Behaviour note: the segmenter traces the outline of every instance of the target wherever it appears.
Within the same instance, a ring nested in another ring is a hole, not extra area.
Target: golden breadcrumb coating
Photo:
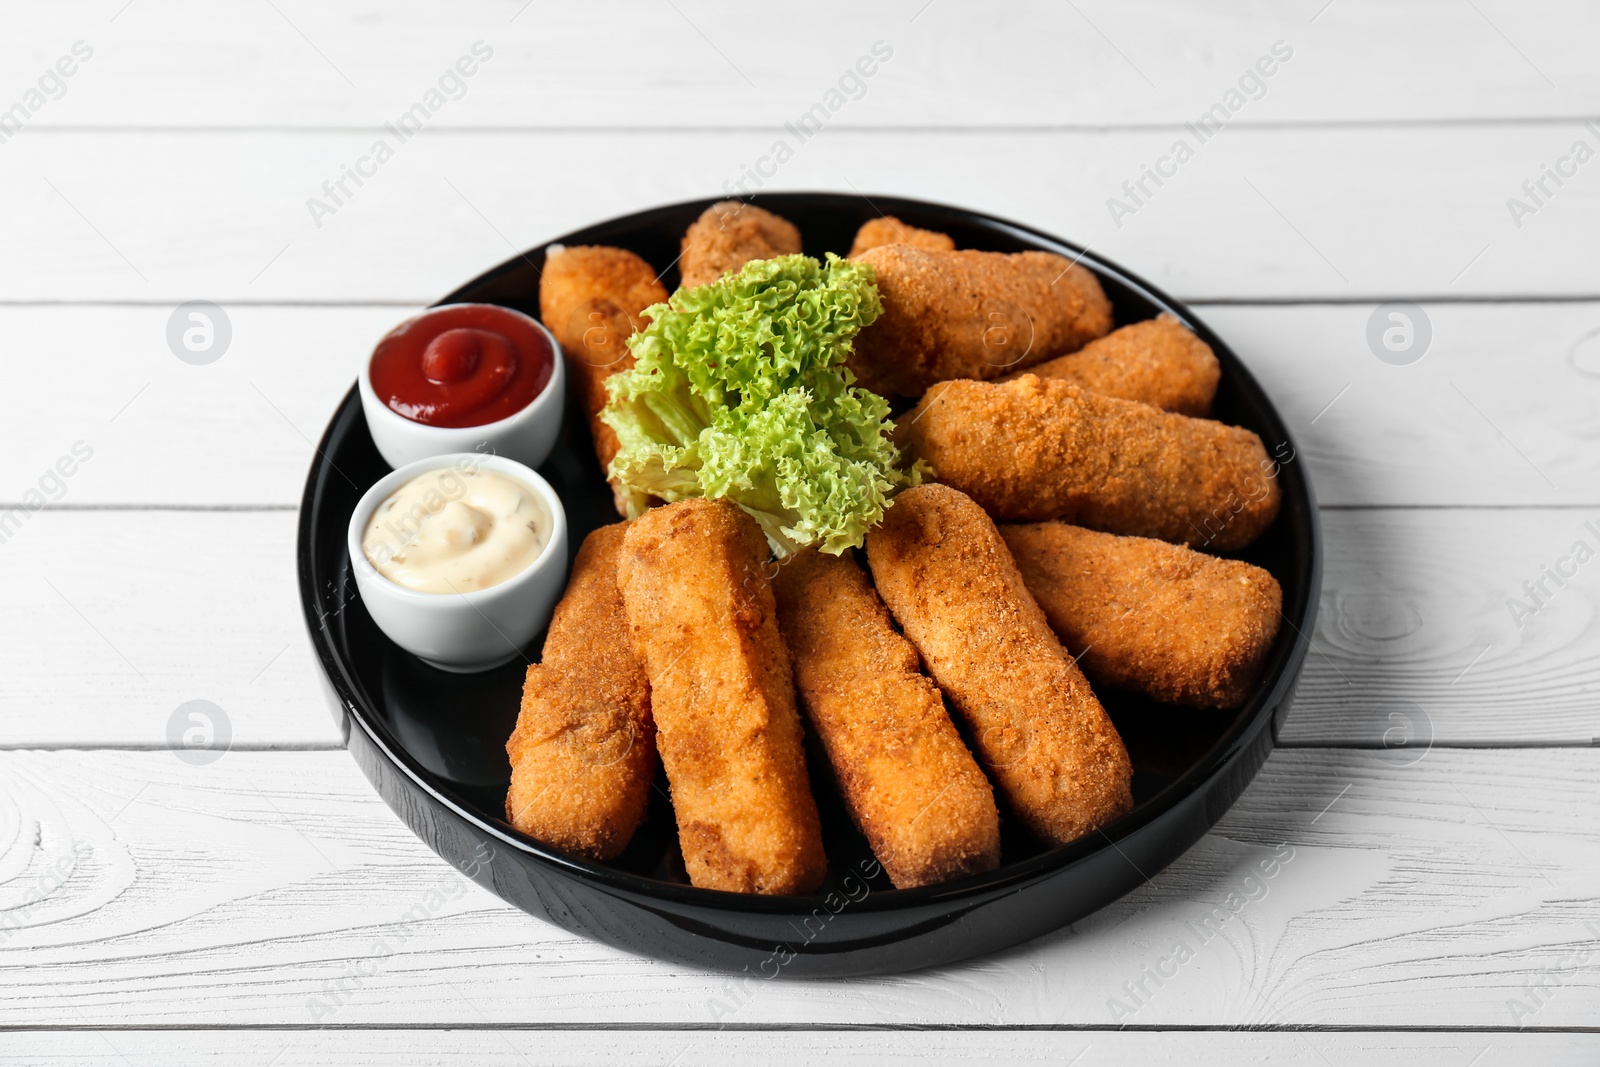
[[[1147,405],[1091,393],[1075,385],[1027,374],[1003,384],[958,380],[936,384],[897,424],[896,442],[932,465],[939,480],[969,495],[998,521],[1039,521],[1056,518],[1095,529],[1225,550],[1244,547],[1275,521],[1282,493],[1275,479],[1277,469],[1254,432],[1216,422],[1164,412]]]
[[[1094,684],[1137,690],[1158,700],[1203,708],[1237,708],[1255,691],[1281,621],[1282,588],[1272,575],[1259,567],[1155,540],[1096,532],[1058,522],[999,526],[1027,586],[1062,641]]]
[[[608,399],[604,383],[609,376],[632,367],[634,360],[624,342],[647,321],[640,318],[644,308],[665,301],[668,295],[648,263],[628,250],[603,246],[575,246],[548,252],[540,283],[540,317],[563,349],[572,387],[586,414],[602,470],[606,469],[620,447],[614,431],[598,418]]]
[[[693,499],[654,508],[629,526],[618,572],[635,649],[642,655],[650,681],[658,747],[670,784],[684,862],[694,886],[748,893],[795,894],[814,890],[827,873],[818,813],[810,790],[802,745],[802,724],[795,705],[789,657],[779,632],[769,579],[763,569],[768,559],[767,541],[754,520],[731,502]]]
[[[859,228],[849,253],[849,258],[853,258],[869,249],[894,244],[907,245],[932,251],[950,251],[955,249],[954,240],[948,234],[911,226],[892,216],[885,215],[869,220]]]
[[[916,650],[894,629],[887,611],[859,565],[852,559],[808,549],[784,561],[773,581],[782,632],[793,658],[797,694],[811,726],[823,743],[850,812],[897,889],[936,883],[998,867],[1000,857],[999,822],[991,788],[950,719],[937,688],[920,671]]]
[[[528,667],[517,725],[506,746],[513,772],[506,802],[507,820],[520,831],[553,846],[597,860],[611,859],[621,852],[645,817],[656,764],[655,732],[650,712],[650,690],[643,664],[634,653],[617,581],[617,566],[627,524],[615,524],[591,532],[579,550],[566,592],[555,610],[543,648],[542,661]]]
[[[689,227],[683,238],[679,264],[683,286],[690,288],[714,282],[730,271],[737,271],[750,261],[767,259],[801,252],[801,239],[798,229],[785,219],[756,206],[735,201],[723,201],[712,205]]]
[[[1053,843],[1065,843],[1106,824],[1132,807],[1130,760],[1118,732],[1030,594],[993,522],[971,499],[946,486],[927,484],[901,492],[880,525],[866,535],[871,572],[889,609],[967,725],[978,756],[1019,819],[1038,836]]]
[[[1071,354],[1033,366],[1028,372],[1041,378],[1062,380],[1104,395],[1145,403],[1165,410],[1198,417],[1209,414],[1220,377],[1220,364],[1209,346],[1171,316],[1164,313],[1156,318],[1124,326]],[[1020,376],[1021,372],[999,379],[1003,381]]]
[[[858,336],[848,365],[865,387],[887,395],[918,396],[936,382],[957,378],[989,379],[1072,352],[1111,330],[1111,306],[1093,272],[1058,255],[1035,251],[1010,254],[975,251],[931,251],[904,245],[888,245],[868,250],[855,259],[873,266],[883,310],[881,317]]]

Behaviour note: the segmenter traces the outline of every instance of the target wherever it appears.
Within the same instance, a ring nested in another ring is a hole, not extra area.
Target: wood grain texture
[[[1593,790],[1600,754],[1591,749],[1481,752],[1437,749],[1416,765],[1398,769],[1386,753],[1307,748],[1276,753],[1216,830],[1152,883],[1072,928],[966,966],[875,980],[745,983],[642,959],[570,936],[510,909],[432,855],[381,805],[345,753],[230,753],[207,767],[186,766],[168,753],[10,752],[0,758],[0,1026],[269,1024],[296,1026],[754,1024],[1202,1025],[1499,1026],[1534,1029],[1597,1025],[1600,936],[1600,799]],[[1147,977],[1182,941],[1191,952],[1158,988]],[[1519,1016],[1512,1005],[1542,980],[1541,1001]]]
[[[0,149],[8,225],[0,253],[9,406],[0,456],[0,506],[20,501],[78,441],[94,451],[62,484],[60,508],[27,517],[0,551],[0,747],[123,745],[156,752],[0,751],[0,1063],[683,1063],[723,1061],[1406,1064],[1593,1063],[1596,1033],[1533,1033],[1542,1027],[1600,1028],[1600,853],[1594,748],[1457,750],[1446,745],[1583,744],[1600,733],[1594,566],[1586,564],[1519,623],[1508,603],[1600,520],[1600,303],[1427,304],[1434,345],[1414,366],[1380,363],[1364,338],[1378,299],[1600,297],[1600,269],[1584,250],[1600,200],[1592,163],[1517,225],[1506,202],[1580,138],[1599,145],[1600,73],[1589,53],[1600,12],[1575,0],[1203,4],[1026,1],[1003,8],[910,0],[868,9],[828,0],[808,18],[705,0],[630,0],[602,9],[511,0],[368,6],[98,0],[14,9],[0,47],[10,107],[78,39],[95,56]],[[1259,376],[1296,436],[1326,512],[1327,578],[1315,643],[1283,741],[1281,749],[1218,828],[1155,882],[1070,930],[964,967],[886,979],[741,988],[572,938],[500,903],[436,859],[382,806],[344,752],[231,752],[203,767],[162,751],[175,705],[198,697],[221,705],[241,748],[335,745],[292,587],[293,515],[314,441],[379,333],[488,267],[571,228],[666,201],[722,194],[783,137],[797,150],[760,188],[881,191],[975,206],[1088,244],[1185,300],[1342,302],[1348,306],[1199,308]],[[1295,56],[1154,196],[1118,221],[1108,205],[1279,39]],[[495,56],[335,213],[314,221],[308,205],[480,38]],[[164,340],[172,306],[199,297],[227,305],[234,345],[214,366],[182,365]],[[787,128],[879,39],[894,55],[803,145]],[[1368,1033],[1138,1032],[1140,1026],[1306,1025],[1377,1027]],[[1087,1026],[1095,1031],[836,1030],[901,1025]],[[1232,893],[1248,901],[1203,945],[1192,926]],[[1282,842],[1294,850],[1255,901],[1246,876]],[[1146,977],[1187,937],[1195,953],[1161,986]],[[1405,1033],[1380,1029],[1433,1026],[1525,1032]]]
[[[1600,554],[1600,507],[1544,510],[1367,510],[1322,512],[1328,555],[1315,640],[1294,706],[1278,740],[1290,744],[1359,744],[1391,747],[1401,762],[1418,756],[1428,745],[1589,744],[1600,737],[1600,663],[1593,654],[1600,635],[1600,562],[1577,566],[1572,547],[1581,540]],[[1559,586],[1544,577],[1542,569],[1558,565],[1577,574]],[[1522,587],[1525,581],[1546,583],[1537,604]],[[1527,613],[1511,608],[1513,601],[1538,609]]]
[[[1196,309],[1256,374],[1296,438],[1321,504],[1338,505],[1600,505],[1600,451],[1593,447],[1593,427],[1600,419],[1600,303],[1567,304],[1435,304],[1424,307],[1435,335],[1426,356],[1409,367],[1383,363],[1368,349],[1364,331],[1374,306],[1213,306]],[[169,307],[0,307],[0,325],[20,351],[51,351],[85,370],[68,390],[59,388],[59,360],[16,359],[7,365],[14,384],[31,398],[10,417],[14,443],[0,452],[0,501],[15,502],[80,438],[96,455],[69,479],[63,500],[70,504],[297,505],[315,442],[379,336],[414,310],[409,307],[316,308],[229,306],[234,340],[218,362],[198,367],[179,362],[165,344]]]
[[[870,1031],[686,1032],[680,1030],[498,1029],[445,1030],[195,1031],[161,1029],[151,1031],[5,1032],[0,1064],[82,1067],[167,1067],[176,1062],[234,1067],[321,1067],[330,1062],[371,1067],[423,1063],[453,1067],[624,1067],[735,1062],[752,1067],[807,1062],[853,1065],[983,1065],[1027,1067],[1043,1062],[1084,1067],[1179,1067],[1261,1061],[1298,1067],[1461,1067],[1479,1055],[1484,1066],[1521,1060],[1549,1067],[1590,1067],[1600,1052],[1600,1039],[1591,1034],[1539,1033],[1432,1034],[1313,1032],[1074,1032],[875,1030]]]
[[[188,699],[210,699],[230,717],[235,743],[252,747],[338,744],[340,738],[321,694],[293,583],[293,512],[46,511],[32,517],[0,550],[0,585],[12,610],[0,616],[0,747],[71,745],[160,746],[172,711]],[[1586,744],[1600,733],[1600,670],[1592,653],[1600,618],[1600,560],[1584,566],[1533,613],[1518,620],[1507,601],[1529,602],[1521,586],[1561,559],[1581,537],[1600,550],[1600,537],[1582,527],[1600,519],[1596,509],[1365,509],[1323,511],[1328,557],[1315,641],[1281,743],[1409,748],[1411,757],[1427,745]]]
[[[745,189],[827,189],[895,194],[975,207],[1084,243],[1183,299],[1541,296],[1600,294],[1600,266],[1573,251],[1572,235],[1600,213],[1600,183],[1581,171],[1532,216],[1513,220],[1505,202],[1581,137],[1598,140],[1576,121],[1549,125],[1225,129],[1202,145],[1188,134],[1196,155],[1137,206],[1122,187],[1168,153],[1181,132],[1163,129],[1052,131],[908,131],[825,129],[803,143],[784,130],[456,132],[425,129],[404,143],[387,134],[394,155],[342,196],[322,189],[371,152],[382,131],[71,131],[17,136],[7,144],[0,194],[14,208],[0,260],[0,284],[9,300],[432,301],[502,260],[575,228],[665,202],[723,195],[784,136],[793,156]],[[648,161],[648,165],[571,166],[567,160]],[[1138,208],[1113,218],[1112,196]],[[333,214],[307,206],[314,196]]]
[[[1444,119],[1594,113],[1600,104],[1600,82],[1581,45],[1597,26],[1594,9],[1571,0],[1519,8],[1502,0],[1480,3],[1484,16],[1446,0],[1392,6],[1377,0],[1343,0],[1331,11],[1316,3],[1202,8],[1172,0],[1138,4],[1025,2],[1001,8],[907,0],[865,8],[835,0],[815,5],[804,20],[707,0],[685,0],[673,6],[640,0],[608,5],[600,18],[579,7],[482,0],[442,8],[415,0],[359,10],[290,0],[222,12],[200,0],[144,3],[122,15],[119,0],[18,12],[0,62],[20,76],[45,67],[77,37],[97,48],[67,95],[37,117],[39,125],[373,126],[410,105],[475,38],[492,43],[496,55],[436,120],[451,126],[642,126],[657,123],[776,125],[810,107],[876,39],[892,44],[894,56],[835,121],[856,124],[1075,124],[1183,122],[1212,103],[1277,39],[1297,50],[1267,94],[1239,116],[1249,122]]]

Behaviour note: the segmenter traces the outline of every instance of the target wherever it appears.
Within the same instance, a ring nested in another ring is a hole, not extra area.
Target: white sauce
[[[364,554],[380,574],[403,587],[426,593],[468,592],[498,585],[522,572],[537,559],[549,539],[553,523],[547,508],[532,490],[504,475],[487,469],[465,470],[449,467],[423,473],[403,484],[375,509],[361,541]]]

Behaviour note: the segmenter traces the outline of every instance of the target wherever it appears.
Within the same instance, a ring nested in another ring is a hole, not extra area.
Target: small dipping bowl
[[[567,565],[567,521],[561,501],[549,484],[529,466],[503,456],[468,453],[437,455],[401,466],[368,488],[351,515],[347,538],[357,589],[367,610],[384,634],[406,651],[445,671],[466,673],[490,669],[522,654],[522,650],[547,624],[565,585]],[[405,483],[422,474],[454,467],[460,470],[478,469],[498,473],[528,489],[547,509],[551,518],[549,537],[535,558],[523,569],[497,585],[452,594],[415,591],[384,576],[366,556],[362,540],[375,510]]]
[[[553,362],[550,378],[539,393],[515,413],[493,422],[461,427],[434,426],[410,419],[391,408],[376,392],[371,378],[372,358],[365,361],[358,379],[358,391],[370,435],[383,458],[391,467],[399,468],[424,458],[471,451],[487,452],[510,458],[533,468],[542,465],[553,448],[561,428],[564,405],[565,373],[561,347],[547,328],[537,320],[507,307],[488,305],[533,327],[549,344]],[[385,339],[437,312],[476,306],[465,304],[447,304],[428,309],[392,329]]]

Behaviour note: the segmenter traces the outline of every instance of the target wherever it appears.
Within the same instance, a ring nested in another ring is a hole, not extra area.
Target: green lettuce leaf
[[[851,263],[829,253],[826,265],[801,254],[754,262],[712,284],[681,290],[642,313],[652,321],[628,341],[637,365],[608,379],[609,402],[601,417],[617,433],[621,446],[608,471],[627,492],[630,518],[642,514],[652,496],[671,502],[692,497],[731,499],[757,520],[779,557],[813,544],[835,555],[862,544],[865,532],[880,521],[896,490],[920,482],[921,469],[902,470],[890,433],[888,401],[854,384],[854,376],[844,366],[855,336],[882,312],[870,265]]]

